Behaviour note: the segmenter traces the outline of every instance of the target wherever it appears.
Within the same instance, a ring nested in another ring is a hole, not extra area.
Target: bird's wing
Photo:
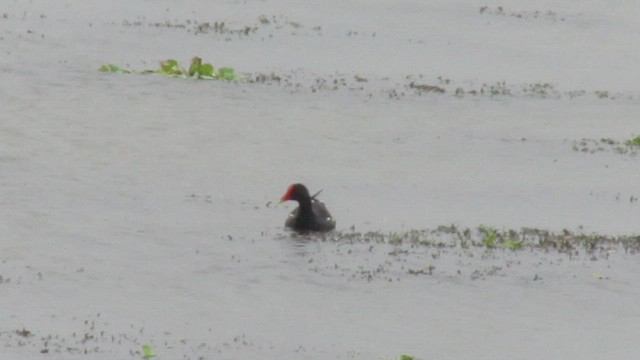
[[[296,227],[295,226],[295,222],[299,209],[297,206],[288,216],[285,222],[285,227],[292,228]]]
[[[312,209],[317,222],[322,228],[322,230],[331,230],[335,228],[336,223],[332,216],[324,204],[324,203],[318,200],[314,199],[312,202]]]

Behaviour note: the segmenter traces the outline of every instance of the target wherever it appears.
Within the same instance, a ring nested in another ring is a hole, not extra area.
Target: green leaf
[[[630,139],[625,142],[626,145],[633,146],[640,146],[640,135],[634,138]]]
[[[403,355],[400,355],[400,360],[414,360],[415,358],[413,356],[405,354],[401,354]]]
[[[188,74],[191,77],[196,76],[200,73],[201,63],[201,58],[197,57],[192,58],[191,64],[189,69]]]
[[[214,68],[211,64],[205,63],[206,64],[202,64],[199,69],[199,74],[203,76],[212,77],[214,77]]]
[[[99,67],[99,70],[105,72],[127,73],[131,73],[132,71],[128,69],[120,67],[116,65],[112,64],[106,64]]]
[[[227,67],[221,67],[218,71],[217,76],[220,78],[227,80],[232,80],[236,78],[235,71],[233,68]]]
[[[486,235],[484,239],[483,238],[483,243],[487,248],[491,248],[495,247],[495,234],[491,233],[491,234]]]
[[[492,248],[495,247],[496,243],[496,235],[495,230],[489,227],[482,225],[478,229],[485,234],[485,236],[482,241],[484,245],[488,248]]]
[[[183,73],[182,69],[179,66],[177,61],[173,59],[169,59],[162,62],[161,61],[161,65],[160,72],[166,75],[182,75]]]
[[[169,71],[173,68],[177,66],[177,61],[173,59],[168,59],[161,62],[161,67],[163,71]]]
[[[156,356],[154,351],[153,350],[150,345],[146,344],[145,343],[142,347],[143,354],[144,358],[148,358]]]
[[[507,240],[503,242],[502,246],[507,249],[514,250],[522,248],[523,242],[522,240],[515,240],[511,239],[513,240]]]

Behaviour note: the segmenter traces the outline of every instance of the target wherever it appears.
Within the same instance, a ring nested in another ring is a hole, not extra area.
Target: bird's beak
[[[280,200],[279,202],[280,204],[288,200],[283,196]]]

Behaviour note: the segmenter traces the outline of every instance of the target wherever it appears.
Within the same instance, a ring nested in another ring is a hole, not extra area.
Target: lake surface
[[[640,5],[626,2],[601,3],[503,2],[499,6],[461,1],[282,2],[262,1],[113,1],[9,2],[0,11],[0,320],[0,357],[7,359],[141,359],[143,343],[151,345],[159,359],[398,359],[402,353],[421,359],[637,359],[640,328],[640,264],[636,253],[614,243],[595,252],[531,247],[515,250],[451,243],[447,246],[369,240],[444,226],[475,229],[481,224],[501,230],[535,228],[561,233],[636,236],[640,228],[640,176],[637,149],[623,144],[639,134],[637,73]],[[338,224],[336,233],[325,236],[298,236],[282,228],[293,203],[277,204],[289,184],[303,182],[325,202]],[[217,67],[232,66],[243,78],[232,82],[99,72],[100,65],[111,63],[136,70],[156,69],[160,61],[173,57],[186,67],[194,55]],[[349,236],[370,233],[353,242]]]

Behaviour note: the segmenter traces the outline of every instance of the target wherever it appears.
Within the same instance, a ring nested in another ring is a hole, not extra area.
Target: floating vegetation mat
[[[613,152],[619,154],[636,156],[640,148],[640,136],[637,136],[624,141],[620,141],[609,138],[601,138],[600,140],[592,139],[583,139],[573,142],[573,150],[578,152],[591,153],[591,154],[599,152]]]
[[[374,244],[407,245],[414,248],[418,247],[437,248],[457,248],[462,249],[479,248],[515,250],[532,250],[555,251],[562,253],[576,253],[582,251],[589,253],[603,252],[622,248],[625,252],[635,254],[640,253],[640,235],[613,236],[592,233],[588,234],[564,230],[560,232],[555,232],[533,228],[509,229],[498,229],[486,226],[480,226],[474,229],[467,228],[461,229],[452,224],[451,226],[440,226],[435,229],[409,230],[404,232],[338,232],[312,236],[323,241],[352,244],[369,243]],[[310,236],[303,234],[292,235],[304,239]]]
[[[230,67],[221,67],[216,70],[213,65],[207,63],[203,63],[201,58],[196,56],[192,58],[190,66],[188,70],[181,66],[176,59],[168,59],[160,62],[160,68],[153,70],[147,69],[138,71],[130,69],[113,64],[106,64],[99,67],[99,70],[105,72],[126,73],[149,74],[158,74],[171,77],[191,78],[200,79],[214,79],[231,80],[238,79],[234,69]]]

